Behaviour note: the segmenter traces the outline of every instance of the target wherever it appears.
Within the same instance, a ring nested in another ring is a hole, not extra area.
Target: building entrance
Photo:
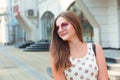
[[[83,36],[85,41],[88,42],[93,42],[94,33],[92,32],[94,32],[93,29],[93,28],[87,19],[79,8],[78,4],[75,2],[73,4],[72,3],[68,9],[70,11],[71,11],[75,12],[78,16],[81,22],[83,31]]]

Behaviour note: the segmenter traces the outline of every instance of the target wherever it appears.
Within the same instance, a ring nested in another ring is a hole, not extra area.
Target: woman
[[[82,28],[81,24],[78,17],[75,14],[75,13],[68,11],[65,12],[63,12],[55,19],[54,23],[54,27],[53,30],[51,43],[50,47],[51,57],[51,66],[54,79],[55,80],[108,80],[108,76],[107,71],[105,58],[103,52],[103,51],[100,45],[98,44],[94,45],[96,46],[96,56],[92,48],[92,44],[90,43],[86,43],[83,41]]]

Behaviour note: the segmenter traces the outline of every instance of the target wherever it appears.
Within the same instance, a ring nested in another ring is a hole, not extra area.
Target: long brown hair
[[[54,27],[53,26],[52,37],[51,41],[50,50],[51,54],[54,59],[54,64],[57,71],[59,70],[62,71],[67,68],[71,66],[72,65],[69,59],[70,53],[70,48],[68,42],[61,39],[58,34],[56,28],[56,21],[59,17],[63,17],[72,24],[75,30],[76,34],[81,42],[83,42],[82,27],[79,19],[77,15],[73,12],[69,11],[64,11],[66,12],[63,12],[57,16],[55,20],[53,25]]]

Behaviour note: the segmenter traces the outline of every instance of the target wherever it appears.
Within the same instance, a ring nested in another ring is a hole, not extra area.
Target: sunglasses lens
[[[62,23],[61,25],[61,29],[64,30],[68,29],[67,28],[68,23]],[[60,30],[59,29],[59,26],[56,26],[56,31]]]

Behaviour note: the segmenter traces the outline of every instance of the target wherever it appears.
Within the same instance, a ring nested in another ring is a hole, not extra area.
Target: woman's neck
[[[75,49],[80,48],[80,46],[85,42],[81,42],[78,38],[76,38],[70,41],[69,42],[70,49],[77,48]]]
[[[86,49],[87,46],[85,42],[82,42],[78,39],[74,39],[73,41],[69,42],[70,50],[70,56],[77,58],[79,57],[83,57],[85,54],[86,52],[87,54],[87,47]],[[79,54],[80,53],[82,54]]]

